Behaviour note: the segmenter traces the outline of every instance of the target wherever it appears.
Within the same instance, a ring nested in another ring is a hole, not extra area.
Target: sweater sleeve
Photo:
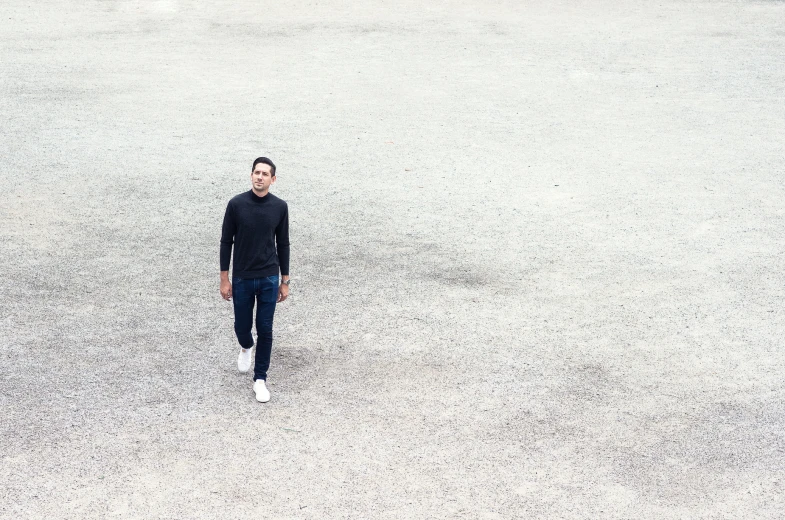
[[[288,205],[285,205],[283,215],[278,225],[275,230],[276,241],[276,245],[279,261],[281,276],[288,276],[289,274],[290,253],[289,230],[288,209]]]
[[[222,233],[220,241],[220,270],[225,272],[229,270],[233,244],[234,244],[234,237],[236,233],[236,224],[233,213],[231,202],[227,206],[222,227]]]

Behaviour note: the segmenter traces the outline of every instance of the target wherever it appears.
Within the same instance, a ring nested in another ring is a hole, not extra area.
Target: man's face
[[[263,163],[258,163],[251,174],[251,180],[254,192],[258,195],[265,195],[268,191],[271,184],[275,182],[276,177],[272,175],[271,166]]]

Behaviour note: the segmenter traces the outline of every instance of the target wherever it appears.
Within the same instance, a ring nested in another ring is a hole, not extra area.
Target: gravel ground
[[[478,2],[391,2],[143,1],[9,1],[0,6],[0,330],[2,341],[0,372],[0,518],[389,518],[696,519],[781,518],[785,507],[785,255],[785,96],[785,2]],[[255,402],[249,376],[237,374],[231,307],[218,294],[218,243],[224,207],[231,196],[249,188],[250,162],[263,154],[279,165],[275,193],[290,202],[293,294],[277,311],[270,404]]]

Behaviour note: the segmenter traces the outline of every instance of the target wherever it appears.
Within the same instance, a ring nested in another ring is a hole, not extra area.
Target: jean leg
[[[255,296],[253,288],[253,280],[246,280],[237,278],[233,278],[232,291],[232,298],[234,309],[235,319],[234,328],[238,341],[242,348],[247,349],[253,347],[252,325],[254,304]]]
[[[273,321],[278,291],[278,275],[260,279],[260,289],[257,294],[257,301],[256,324],[258,338],[258,342],[255,357],[254,380],[260,379],[266,380],[270,362],[273,338]]]

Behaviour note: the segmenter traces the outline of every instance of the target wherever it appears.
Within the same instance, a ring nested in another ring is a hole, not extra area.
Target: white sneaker
[[[264,380],[259,379],[254,382],[253,388],[256,395],[257,401],[264,403],[270,401],[270,393],[267,388]]]
[[[238,358],[237,364],[239,372],[243,373],[247,373],[251,367],[252,357],[252,348],[246,349],[241,349]]]

